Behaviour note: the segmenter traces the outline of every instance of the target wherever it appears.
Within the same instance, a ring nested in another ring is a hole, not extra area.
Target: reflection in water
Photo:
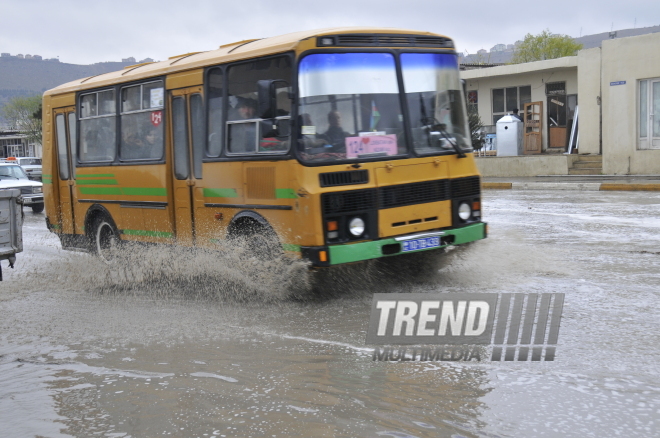
[[[137,368],[160,369],[161,372],[140,372],[94,366],[70,361],[59,363],[49,359],[39,365],[46,379],[54,414],[45,417],[61,427],[63,436],[87,436],[100,431],[105,436],[265,436],[329,437],[334,436],[372,436],[383,432],[422,437],[459,435],[468,437],[477,436],[483,425],[477,420],[484,405],[478,400],[484,396],[485,373],[477,368],[432,364],[392,364],[372,362],[368,353],[359,351],[346,352],[344,347],[287,341],[272,337],[255,338],[253,334],[244,338],[208,346],[182,345],[165,350],[153,347],[111,352],[102,360],[107,363],[127,354],[132,360],[123,362],[133,370]],[[166,357],[168,361],[155,364],[154,360]],[[277,343],[275,350],[267,347]]]
[[[657,428],[660,393],[658,386],[657,273],[652,270],[657,260],[660,195],[609,195],[573,192],[569,204],[563,195],[519,193],[501,194],[484,202],[491,225],[490,239],[445,253],[430,272],[414,258],[348,267],[314,276],[318,294],[291,301],[287,295],[299,265],[264,265],[239,253],[187,255],[164,252],[138,257],[117,273],[85,254],[61,253],[39,220],[39,229],[27,216],[26,248],[15,271],[7,271],[0,295],[0,423],[8,436],[86,437],[201,436],[347,436],[479,437],[542,436],[652,436]],[[567,293],[556,359],[554,363],[518,363],[374,362],[364,342],[373,292],[410,292]]]

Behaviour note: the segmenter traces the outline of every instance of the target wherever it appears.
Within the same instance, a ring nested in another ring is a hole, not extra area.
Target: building
[[[42,157],[42,146],[34,143],[28,143],[27,136],[17,131],[10,130],[0,131],[0,158],[13,157]]]
[[[476,105],[484,125],[494,125],[499,118],[517,108],[538,112],[536,134],[539,144],[534,156],[485,158],[480,160],[480,167],[485,176],[529,176],[543,174],[566,174],[578,156],[562,154],[567,150],[576,109],[578,113],[578,154],[583,155],[602,155],[602,174],[625,175],[639,175],[660,174],[660,112],[652,110],[660,105],[660,32],[638,36],[603,40],[601,46],[579,51],[577,56],[520,64],[499,66],[483,69],[461,71],[472,104]]]

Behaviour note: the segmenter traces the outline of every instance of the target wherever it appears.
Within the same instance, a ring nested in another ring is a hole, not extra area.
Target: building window
[[[639,138],[638,145],[639,149],[660,149],[660,77],[655,79],[643,80],[639,81],[639,117],[638,130]]]
[[[555,83],[546,83],[547,109],[547,122],[549,127],[566,127],[567,123],[567,100],[565,82],[559,82]]]
[[[467,94],[468,99],[467,100],[468,109],[472,109],[476,110],[478,103],[478,93],[477,89],[472,91],[468,91]],[[474,108],[469,108],[472,106]]]
[[[522,86],[518,87],[511,87],[492,90],[492,100],[493,124],[496,124],[499,119],[508,113],[512,113],[515,108],[522,110],[525,103],[531,102],[531,86]]]

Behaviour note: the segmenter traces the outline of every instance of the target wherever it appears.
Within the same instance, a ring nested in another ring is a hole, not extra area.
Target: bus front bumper
[[[320,247],[301,247],[302,257],[310,261],[313,267],[324,267],[404,254],[416,252],[431,251],[453,245],[459,245],[486,238],[487,234],[487,224],[483,222],[465,226],[465,227],[434,232],[416,234],[350,244],[335,245]],[[418,237],[439,237],[440,245],[429,248],[422,248],[405,251],[403,243],[410,240],[417,240]]]

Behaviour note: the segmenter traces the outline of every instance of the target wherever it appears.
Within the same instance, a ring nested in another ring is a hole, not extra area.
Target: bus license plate
[[[402,242],[402,252],[414,251],[419,250],[437,247],[441,246],[440,245],[440,239],[439,235],[434,237],[430,237],[408,240]]]

